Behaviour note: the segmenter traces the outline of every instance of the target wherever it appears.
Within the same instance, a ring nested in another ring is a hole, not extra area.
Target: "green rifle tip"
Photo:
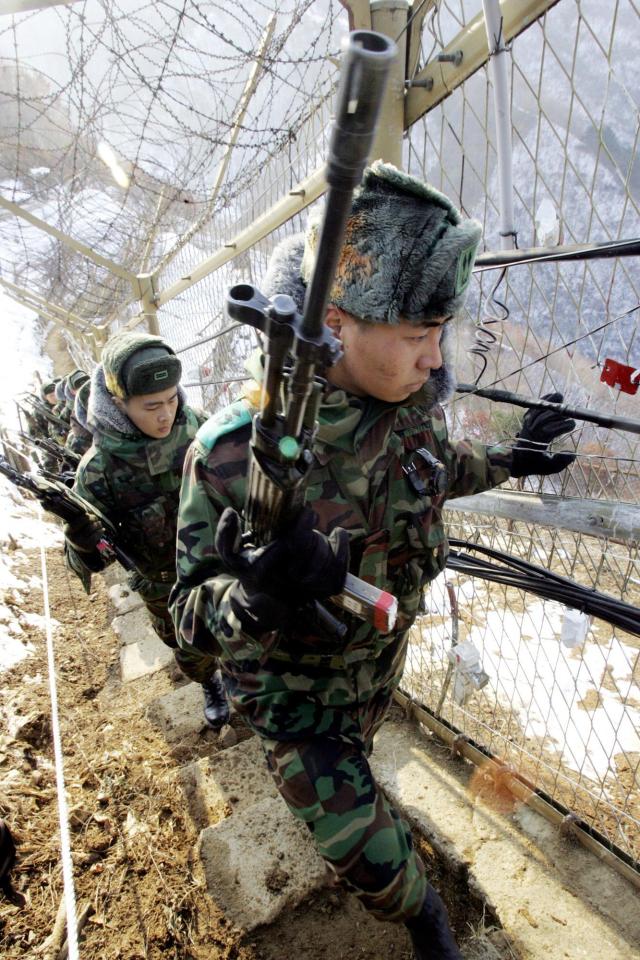
[[[298,457],[300,450],[300,446],[294,437],[286,436],[281,438],[278,445],[280,453],[287,459],[292,460],[296,459]]]

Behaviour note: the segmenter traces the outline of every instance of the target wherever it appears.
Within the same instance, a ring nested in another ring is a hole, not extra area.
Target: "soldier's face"
[[[343,358],[327,373],[330,382],[357,396],[371,396],[387,402],[401,402],[423,386],[432,371],[442,366],[440,341],[444,324],[449,318],[442,318],[417,327],[404,321],[395,325],[358,322],[354,317],[330,305],[326,321],[343,344]]]
[[[45,393],[45,398],[48,404],[52,406],[55,406],[56,402],[55,391],[52,391],[46,394]]]
[[[124,411],[129,418],[140,431],[151,438],[160,439],[169,435],[174,423],[178,407],[178,394],[176,386],[154,393],[131,397],[126,400],[114,397],[114,401],[119,408]]]

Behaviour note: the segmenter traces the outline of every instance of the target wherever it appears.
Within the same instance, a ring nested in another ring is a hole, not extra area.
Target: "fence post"
[[[154,275],[150,273],[138,274],[132,284],[134,292],[134,296],[141,302],[141,318],[146,323],[149,333],[155,335],[159,335],[159,327],[157,315],[158,306],[156,300],[156,295],[154,283]]]
[[[404,129],[404,106],[406,73],[407,25],[410,6],[408,0],[371,0],[371,28],[395,41],[398,50],[397,57],[392,65],[385,95],[379,116],[378,127],[371,154],[371,160],[381,159],[402,169],[402,144]]]

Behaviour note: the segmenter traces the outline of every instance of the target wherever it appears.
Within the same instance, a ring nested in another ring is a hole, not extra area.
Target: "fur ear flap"
[[[305,237],[303,233],[299,233],[287,238],[277,245],[272,254],[266,274],[261,284],[261,290],[269,299],[277,294],[286,294],[292,297],[298,309],[302,312],[306,291],[306,283],[302,276],[301,266],[305,250]]]

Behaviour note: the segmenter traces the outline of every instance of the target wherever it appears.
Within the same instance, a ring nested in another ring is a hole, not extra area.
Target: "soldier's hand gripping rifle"
[[[225,308],[230,319],[249,324],[264,333],[265,370],[259,411],[253,421],[249,475],[244,515],[246,545],[264,546],[278,536],[301,511],[313,461],[313,445],[317,429],[317,416],[324,383],[320,375],[341,357],[340,344],[323,321],[351,207],[353,190],[359,185],[370,151],[388,72],[396,51],[394,43],[382,35],[367,31],[356,31],[349,34],[344,44],[336,113],[326,171],[329,186],[313,276],[309,285],[302,315],[289,295],[276,295],[270,301],[254,287],[243,283],[230,289]],[[397,613],[397,599],[348,573],[342,594],[331,598],[332,602],[387,633],[393,628]],[[316,602],[316,616],[326,631],[343,636],[346,627]],[[293,369],[285,371],[285,364],[289,355],[294,355]]]
[[[13,468],[5,458],[0,455],[0,472],[8,478],[15,486],[27,490],[39,500],[45,510],[54,514],[67,523],[75,523],[79,520],[88,517],[98,522],[104,530],[104,535],[95,546],[107,563],[116,558],[126,570],[135,570],[135,565],[124,549],[118,545],[118,531],[104,514],[61,482],[31,474],[24,474]]]

